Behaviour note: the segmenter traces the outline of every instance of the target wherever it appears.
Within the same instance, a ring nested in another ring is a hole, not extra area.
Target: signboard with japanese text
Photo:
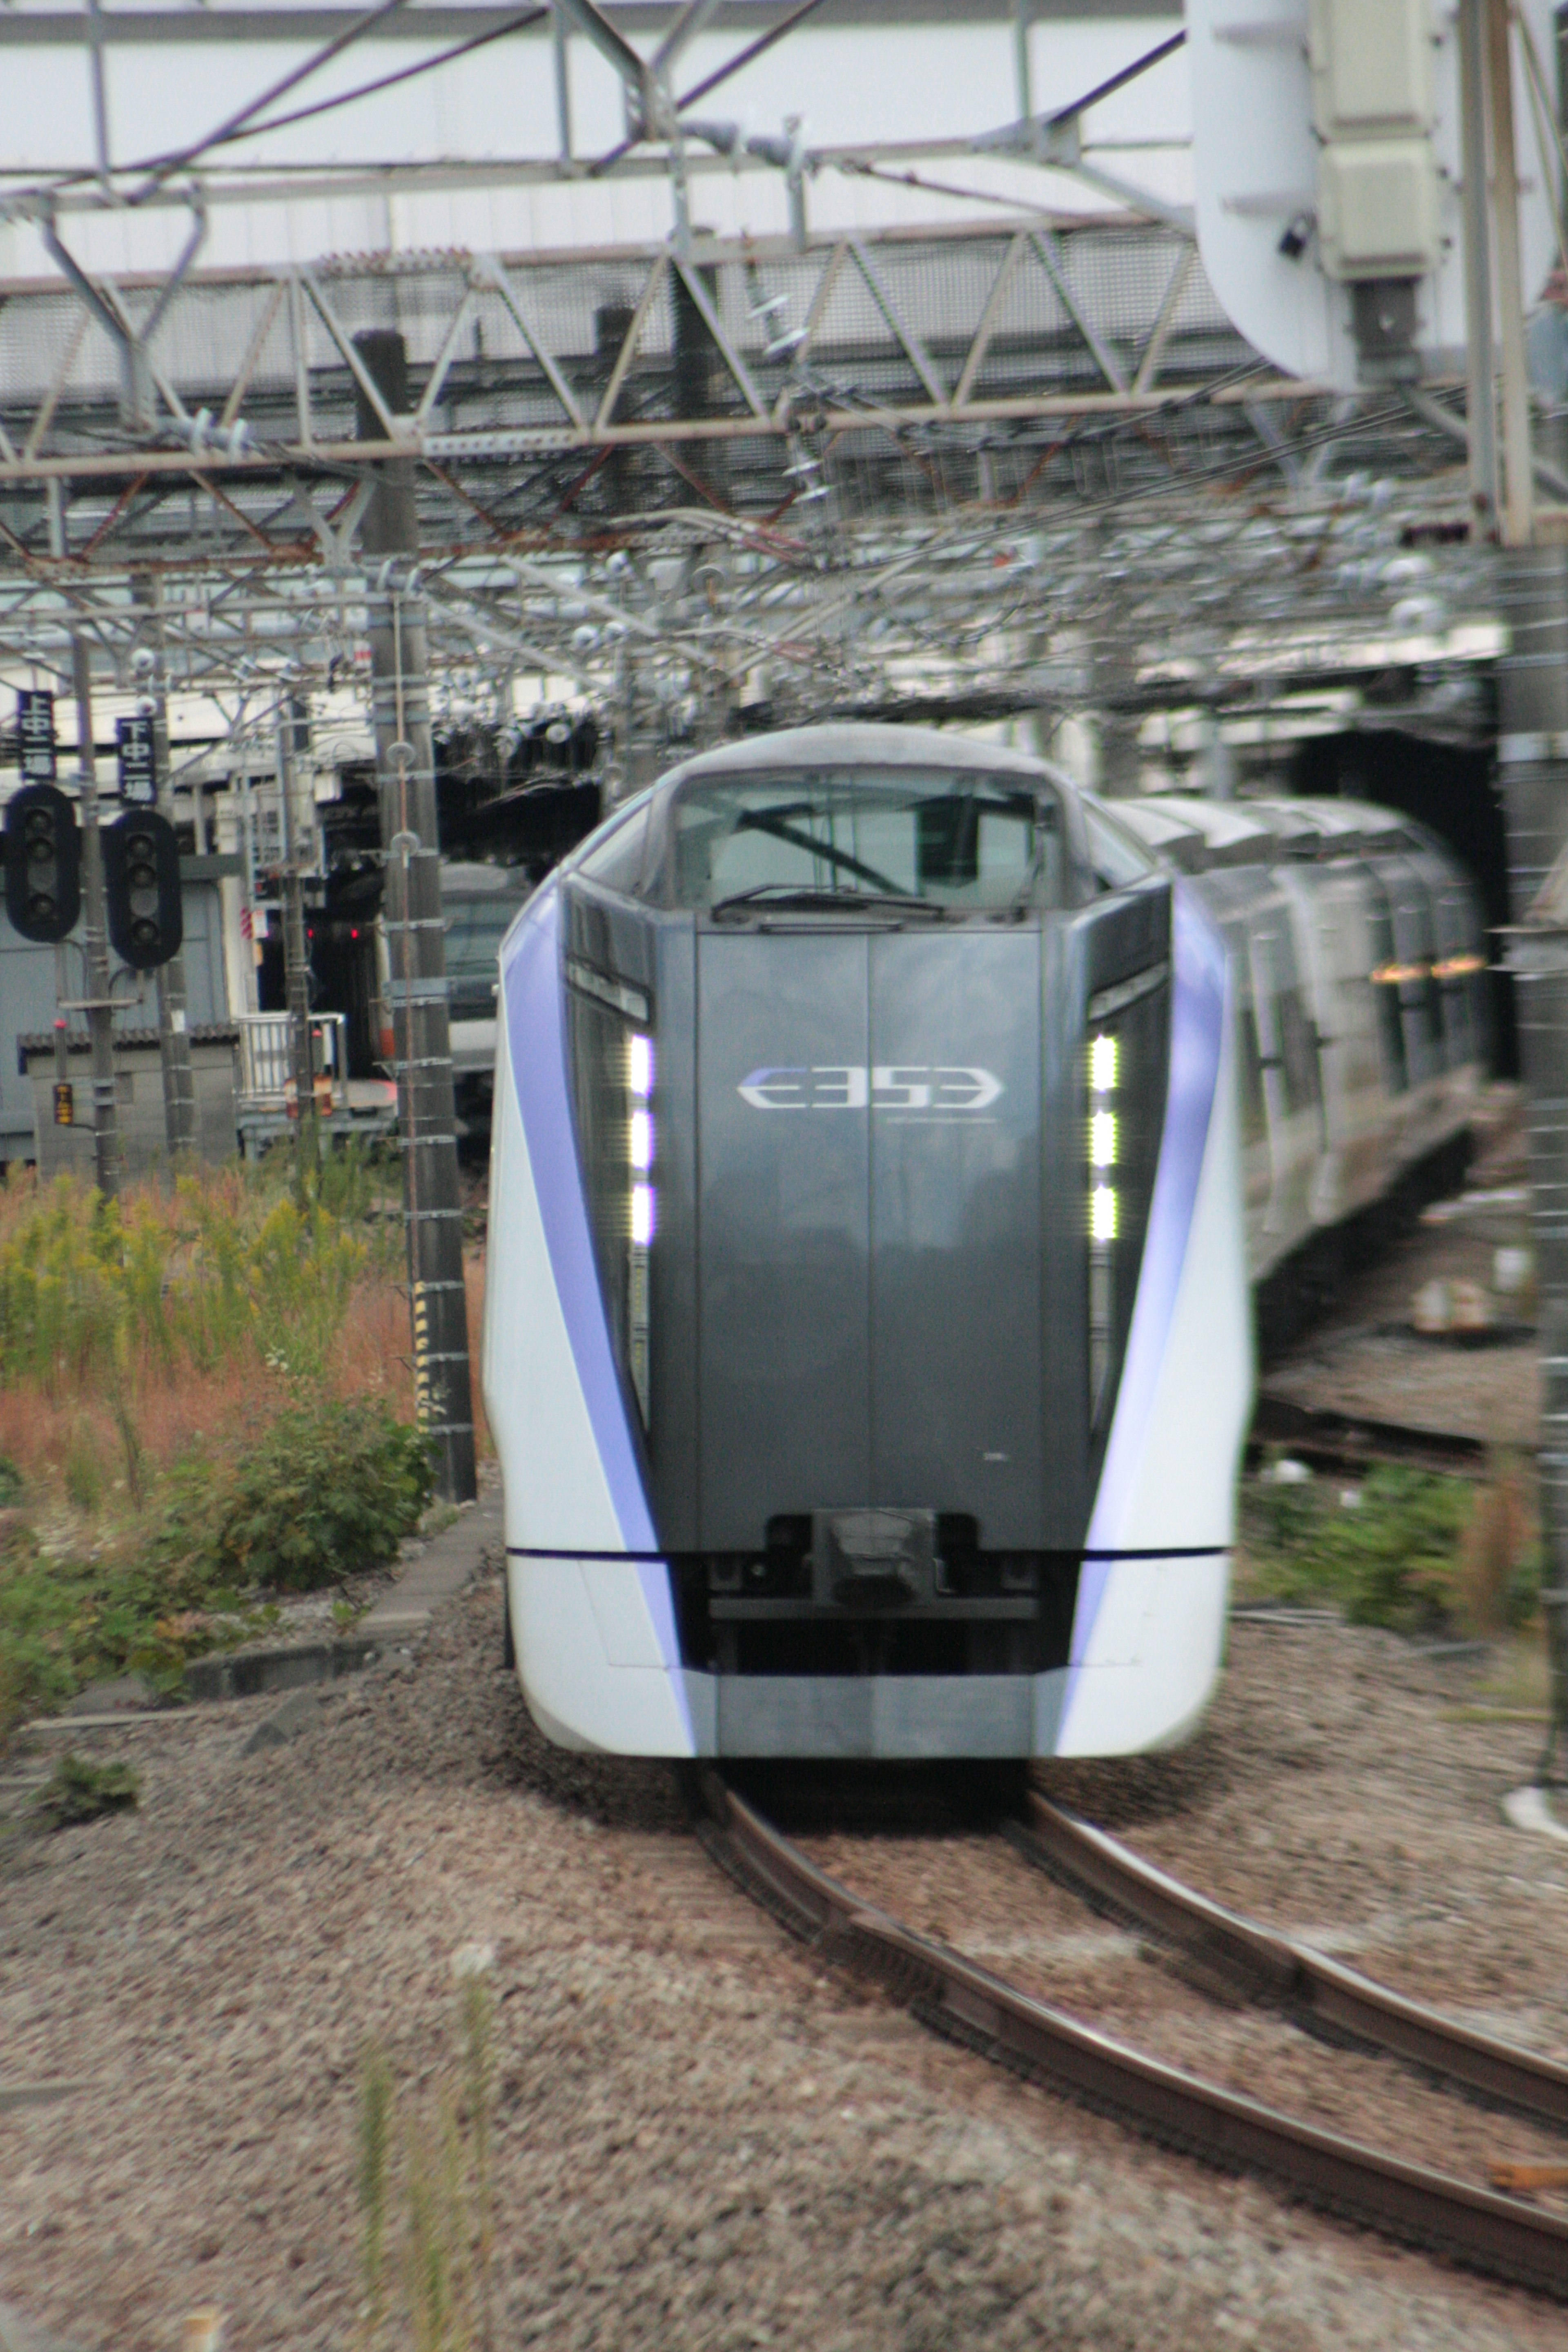
[[[127,805],[154,806],[156,797],[156,775],[153,717],[140,714],[116,719],[117,761],[121,797]]]
[[[54,695],[49,689],[22,688],[17,690],[17,721],[22,783],[56,783],[58,770],[54,714]]]

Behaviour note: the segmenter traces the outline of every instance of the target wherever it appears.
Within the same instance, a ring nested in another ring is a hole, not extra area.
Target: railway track
[[[1282,1937],[1199,1895],[1110,1838],[1030,1791],[1027,1820],[1011,1831],[1019,1850],[1096,1905],[1152,1935],[1189,1961],[1201,1981],[1216,1982],[1232,1995],[1282,2011],[1306,2030],[1399,2060],[1487,2102],[1568,2132],[1568,2068],[1494,2037],[1477,2033],[1289,1938]]]
[[[713,1858],[788,1928],[833,1959],[873,1978],[931,2028],[1222,2170],[1258,2172],[1324,2211],[1507,2283],[1568,2303],[1568,2221],[1514,2199],[1384,2153],[1198,2078],[1083,2024],[858,1895],[815,1864],[715,1772],[699,1776],[706,1814],[698,1827]],[[1568,2071],[1476,2034],[1217,1908],[1041,1801],[1020,1832],[1054,1870],[1195,1957],[1226,1980],[1318,2027],[1388,2052],[1480,2095],[1558,2125],[1568,2122]]]

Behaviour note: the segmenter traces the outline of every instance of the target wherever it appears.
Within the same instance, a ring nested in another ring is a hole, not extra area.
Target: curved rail
[[[1281,2010],[1308,2029],[1384,2052],[1498,2105],[1568,2131],[1568,2068],[1490,2035],[1472,2031],[1289,1938],[1277,1935],[1198,1895],[1106,1834],[1030,1792],[1028,1826],[1015,1837],[1026,1856],[1180,1951],[1253,2002]]]
[[[812,1864],[710,1770],[699,1780],[710,1819],[701,1829],[714,1857],[795,1933],[870,1973],[933,2027],[1131,2124],[1148,2136],[1223,2168],[1265,2173],[1307,2201],[1380,2233],[1435,2252],[1492,2277],[1568,2302],[1568,2222],[1518,2201],[1365,2147],[1152,2060],[1058,2011],[858,1897]]]

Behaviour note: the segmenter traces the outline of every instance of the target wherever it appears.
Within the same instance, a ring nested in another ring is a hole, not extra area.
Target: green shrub
[[[43,1557],[31,1528],[21,1528],[0,1548],[0,1741],[20,1719],[55,1710],[92,1681],[134,1672],[166,1694],[179,1688],[187,1658],[206,1649],[227,1646],[268,1631],[277,1612],[247,1605],[238,1592],[203,1587],[188,1563],[153,1559],[143,1552],[85,1559]]]
[[[24,1482],[20,1471],[9,1458],[0,1455],[0,1507],[11,1507],[20,1501],[24,1489]]]
[[[1333,1601],[1352,1623],[1379,1625],[1407,1633],[1439,1630],[1449,1624],[1458,1602],[1458,1558],[1474,1500],[1468,1482],[1389,1464],[1366,1475],[1353,1507],[1341,1505],[1338,1487],[1320,1479],[1296,1486],[1249,1485],[1243,1502],[1244,1541],[1260,1584],[1279,1599]]]
[[[1517,1629],[1527,1625],[1541,1608],[1541,1591],[1544,1579],[1542,1549],[1539,1542],[1524,1553],[1512,1572],[1504,1598],[1503,1614],[1509,1626]]]
[[[216,1589],[313,1590],[338,1582],[392,1556],[400,1538],[416,1526],[434,1485],[430,1442],[418,1431],[397,1423],[384,1403],[364,1400],[344,1402],[308,1395],[285,1409],[253,1444],[221,1456],[189,1456],[171,1473],[172,1497],[153,1541],[152,1556],[166,1573],[170,1589],[194,1606]]]
[[[1297,1482],[1279,1482],[1271,1477],[1249,1481],[1243,1489],[1242,1517],[1249,1546],[1274,1558],[1289,1559],[1310,1546],[1328,1506],[1322,1481],[1311,1477]]]
[[[95,1765],[68,1752],[60,1759],[52,1777],[38,1799],[40,1807],[57,1830],[89,1821],[106,1812],[134,1808],[139,1801],[140,1783],[133,1768],[121,1761]]]
[[[0,1740],[18,1720],[63,1703],[80,1686],[75,1663],[81,1599],[67,1577],[58,1577],[37,1559],[30,1531],[23,1530],[0,1551]]]
[[[395,1223],[400,1221],[403,1201],[403,1180],[398,1150],[353,1137],[324,1153],[313,1183],[313,1199],[322,1211],[342,1224],[360,1224],[379,1213],[390,1213]]]
[[[1331,1582],[1342,1592],[1348,1621],[1406,1631],[1437,1630],[1447,1623],[1454,1598],[1456,1558],[1473,1499],[1466,1481],[1386,1465],[1374,1471],[1363,1485],[1359,1508],[1342,1511],[1324,1526],[1321,1540]]]
[[[384,1404],[363,1401],[342,1403],[309,1395],[282,1412],[252,1444],[186,1456],[168,1476],[169,1498],[149,1538],[127,1537],[121,1549],[89,1559],[44,1557],[33,1529],[23,1521],[0,1528],[0,1739],[24,1717],[57,1708],[92,1680],[134,1671],[164,1691],[177,1688],[190,1655],[264,1632],[276,1612],[256,1607],[258,1587],[306,1590],[332,1584],[388,1558],[419,1518],[433,1483],[430,1443],[418,1431],[395,1423]]]

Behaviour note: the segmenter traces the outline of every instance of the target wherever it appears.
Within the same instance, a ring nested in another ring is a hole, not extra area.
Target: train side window
[[[648,805],[646,798],[632,808],[617,824],[577,862],[577,871],[605,887],[621,895],[635,896],[643,878],[647,825]]]
[[[1249,999],[1237,1003],[1237,1022],[1242,1139],[1247,1147],[1264,1141],[1267,1131],[1267,1117],[1255,1008]]]
[[[1438,960],[1436,969],[1441,990],[1449,1069],[1484,1060],[1487,1047],[1486,942],[1468,894],[1460,887],[1448,887],[1436,900]]]
[[[1279,1055],[1287,1116],[1317,1107],[1320,1093],[1316,1034],[1303,1004],[1292,940],[1281,916],[1279,929],[1262,936],[1258,942],[1268,982],[1276,1049]]]
[[[1297,986],[1292,985],[1279,993],[1274,1003],[1288,1110],[1292,1113],[1317,1107],[1320,1094],[1317,1039]]]
[[[1432,970],[1437,955],[1433,891],[1424,876],[1413,866],[1409,899],[1417,947],[1415,972],[1405,992],[1405,1007],[1414,1014],[1424,1077],[1439,1076],[1447,1065],[1441,984]]]
[[[1262,1060],[1251,975],[1249,946],[1245,922],[1226,922],[1226,927],[1233,984],[1236,992],[1238,1096],[1243,1145],[1249,1148],[1266,1141],[1267,1113],[1262,1068]]]
[[[1380,877],[1369,867],[1365,871],[1369,940],[1372,948],[1373,968],[1369,977],[1374,1005],[1385,1083],[1391,1095],[1407,1091],[1409,1082],[1397,973],[1394,934],[1388,893]]]

